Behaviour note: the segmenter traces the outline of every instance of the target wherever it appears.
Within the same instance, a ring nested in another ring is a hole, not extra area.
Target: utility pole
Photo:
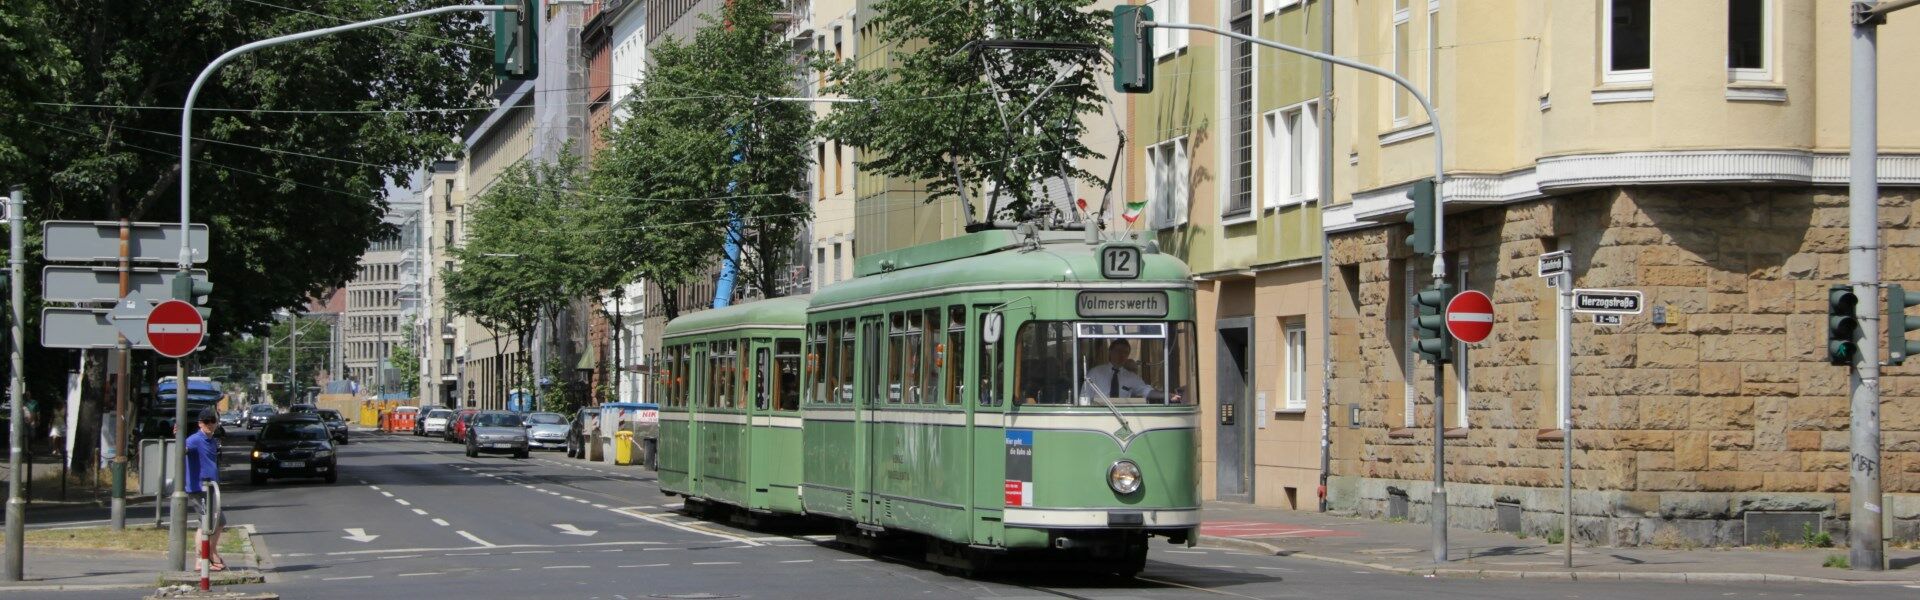
[[[1850,379],[1850,481],[1849,564],[1853,570],[1878,571],[1886,569],[1882,522],[1884,500],[1881,488],[1879,322],[1878,300],[1880,283],[1877,203],[1880,196],[1877,179],[1877,27],[1885,23],[1888,13],[1920,4],[1920,0],[1898,0],[1887,2],[1868,0],[1851,3],[1852,20],[1850,84],[1849,278],[1855,294],[1862,302],[1856,305],[1857,347]]]
[[[110,531],[119,532],[125,529],[127,456],[127,425],[130,376],[130,343],[124,335],[119,335],[117,348],[112,359],[118,371],[115,381],[115,403],[113,441],[113,459],[111,468]],[[126,297],[130,287],[130,241],[131,233],[130,220],[124,217],[120,219],[118,276],[120,297]]]
[[[26,446],[23,353],[25,252],[23,239],[25,191],[23,186],[15,185],[10,191],[7,209],[10,244],[9,264],[11,328],[12,341],[9,385],[10,417],[9,494],[5,507],[5,533],[6,543],[5,578],[9,581],[22,581],[24,577],[24,537],[25,527],[23,479],[24,474],[22,462]]]
[[[291,394],[290,403],[301,401],[301,388],[298,384],[298,361],[299,343],[298,336],[300,324],[300,315],[296,313],[291,315],[290,322],[291,328],[290,339],[290,360],[288,384]]]

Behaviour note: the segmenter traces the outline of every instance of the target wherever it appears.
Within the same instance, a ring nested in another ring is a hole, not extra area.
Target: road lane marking
[[[457,534],[483,547],[495,547],[495,545],[480,538],[464,530],[456,531]]]
[[[550,570],[557,569],[587,569],[591,566],[583,565],[556,565],[552,566],[545,566],[541,568]]]
[[[552,525],[556,528],[562,532],[560,533],[585,537],[591,537],[599,532],[596,530],[583,530],[571,524],[562,523]]]
[[[721,532],[672,522],[646,513],[635,512],[624,509],[613,509],[614,512],[682,531],[715,537],[732,541],[751,546],[764,546],[765,544],[751,539]]]
[[[444,575],[444,572],[420,572],[416,573],[406,573],[398,574],[399,577],[424,576],[439,575]]]
[[[780,561],[781,563],[786,564],[805,563],[809,563],[813,562],[813,559],[801,559],[799,560],[790,560]]]
[[[389,498],[393,498],[394,494],[390,492],[382,491],[381,492],[382,495]]]
[[[721,562],[695,562],[690,564],[697,566],[729,565],[737,565],[741,563],[737,562],[729,562],[723,561]]]
[[[375,491],[379,491],[382,489],[377,485],[368,485],[369,488]]]
[[[476,553],[447,553],[446,556],[487,556],[493,554],[489,552],[478,552]]]
[[[608,505],[595,503],[597,504],[592,504],[593,507],[599,509],[605,509],[609,508]]]
[[[416,553],[426,552],[433,553],[485,550],[508,550],[518,548],[559,548],[563,549],[586,548],[597,548],[619,546],[658,545],[666,543],[657,541],[613,541],[576,544],[498,544],[491,546],[476,546],[424,548],[380,549],[370,550],[338,551],[325,553],[324,556],[345,557],[409,552]]]
[[[427,511],[420,509],[416,508],[411,510],[417,515],[424,516],[428,515]]]
[[[373,577],[370,575],[363,575],[359,576],[354,576],[332,577],[323,578],[322,581],[337,581],[348,580],[369,579]]]
[[[370,535],[366,533],[365,529],[359,528],[345,528],[344,531],[349,535],[343,536],[343,539],[364,543],[368,543],[380,537],[379,535]]]
[[[511,554],[551,554],[555,552],[551,550],[530,550],[528,551],[515,551]]]
[[[873,562],[873,559],[863,558],[852,558],[848,559],[837,559],[836,562]]]
[[[654,564],[619,565],[618,568],[636,568],[653,567],[670,566],[670,563],[656,563]]]
[[[449,526],[449,523],[443,519],[435,518],[431,521],[440,526]]]
[[[410,502],[406,500],[396,498],[395,501],[400,504],[404,506],[411,506]]]
[[[409,554],[411,555],[389,556],[385,556],[375,557],[379,560],[393,560],[415,558],[423,556],[419,554]]]

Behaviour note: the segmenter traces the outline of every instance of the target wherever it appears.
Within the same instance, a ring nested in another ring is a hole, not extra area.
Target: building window
[[[833,262],[832,266],[833,274],[833,281],[837,282],[843,280],[842,273],[842,244],[837,242],[833,244]]]
[[[1265,150],[1264,173],[1275,179],[1264,186],[1265,207],[1270,208],[1317,199],[1320,143],[1317,115],[1318,102],[1307,102],[1296,106],[1269,112],[1263,122],[1263,143]]]
[[[1603,15],[1603,50],[1604,72],[1603,83],[1641,83],[1651,81],[1650,55],[1651,29],[1651,0],[1605,0]]]
[[[816,182],[817,196],[821,201],[827,198],[825,183],[826,179],[827,151],[827,147],[826,143],[822,142],[817,144]]]
[[[1307,379],[1306,342],[1306,330],[1302,324],[1294,323],[1284,327],[1286,372],[1286,384],[1285,409],[1290,410],[1304,410],[1307,406],[1305,383]]]
[[[1245,215],[1251,211],[1254,191],[1253,157],[1254,149],[1253,112],[1255,70],[1253,44],[1238,40],[1231,40],[1231,47],[1230,152],[1230,178],[1223,216],[1230,217]],[[1234,12],[1231,28],[1233,32],[1243,35],[1252,35],[1252,0],[1235,0],[1232,4]]]
[[[1272,13],[1284,8],[1300,4],[1303,0],[1263,0],[1263,13]]]
[[[1770,0],[1729,0],[1728,41],[1728,58],[1729,78],[1734,81],[1771,81],[1770,64]]]
[[[1171,56],[1188,46],[1189,32],[1185,30],[1154,28],[1153,33],[1156,58],[1163,58]],[[1190,0],[1159,0],[1160,6],[1155,7],[1155,20],[1167,23],[1191,23],[1189,8]]]
[[[836,195],[844,193],[843,178],[843,171],[842,146],[837,140],[833,144],[832,160],[833,158],[833,171],[834,187]]]
[[[1148,174],[1147,195],[1154,211],[1153,224],[1155,228],[1165,228],[1181,225],[1186,222],[1189,190],[1189,155],[1188,138],[1183,136],[1147,148]]]
[[[1409,0],[1394,0],[1394,10],[1392,14],[1392,48],[1393,72],[1402,78],[1411,79],[1411,49]],[[1407,122],[1410,111],[1410,106],[1413,102],[1406,90],[1392,81],[1386,82],[1392,94],[1392,117],[1394,126],[1400,126]]]

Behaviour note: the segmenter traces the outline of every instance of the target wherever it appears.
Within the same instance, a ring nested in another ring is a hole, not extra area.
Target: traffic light
[[[1856,314],[1858,299],[1850,285],[1831,285],[1829,295],[1829,318],[1827,352],[1831,365],[1848,365],[1858,354],[1858,344],[1853,340],[1858,329]]]
[[[1434,237],[1435,221],[1438,217],[1435,194],[1435,182],[1431,179],[1422,179],[1414,183],[1406,195],[1413,202],[1413,207],[1406,217],[1406,222],[1413,224],[1413,234],[1407,237],[1407,242],[1415,254],[1431,255],[1434,251]]]
[[[493,36],[495,53],[494,60],[496,77],[509,80],[529,80],[537,77],[537,31],[540,21],[539,12],[539,0],[494,0],[499,5],[516,7],[511,11],[495,12]]]
[[[1140,26],[1141,22],[1152,22],[1153,10],[1150,6],[1122,5],[1113,9],[1113,43],[1112,47],[1114,84],[1115,90],[1124,93],[1147,93],[1152,91],[1155,54],[1153,46],[1153,37],[1147,29]]]
[[[189,275],[177,274],[172,281],[172,298],[195,304],[204,305],[212,291],[213,283]]]
[[[1416,334],[1415,350],[1424,359],[1437,365],[1450,363],[1453,341],[1445,326],[1444,308],[1452,295],[1450,285],[1440,284],[1422,290],[1417,293],[1415,301],[1419,311],[1415,319]]]
[[[1920,293],[1909,294],[1898,284],[1888,284],[1886,312],[1887,320],[1887,329],[1888,365],[1899,365],[1903,363],[1908,354],[1920,349],[1920,341],[1909,339],[1906,334],[1915,330],[1920,330],[1920,318],[1910,319],[1906,312],[1907,307],[1920,306]]]

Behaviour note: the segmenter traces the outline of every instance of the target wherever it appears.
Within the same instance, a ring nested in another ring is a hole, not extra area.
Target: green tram
[[[660,484],[664,492],[761,513],[793,513],[838,520],[843,541],[866,546],[893,537],[925,539],[930,562],[969,570],[1014,555],[1082,562],[1129,576],[1143,568],[1150,534],[1190,544],[1200,523],[1196,465],[1197,369],[1193,290],[1186,265],[1148,245],[1125,242],[1088,243],[1082,233],[991,230],[859,259],[854,279],[825,287],[810,297],[783,298],[698,313],[668,324],[656,383],[661,403]]]

